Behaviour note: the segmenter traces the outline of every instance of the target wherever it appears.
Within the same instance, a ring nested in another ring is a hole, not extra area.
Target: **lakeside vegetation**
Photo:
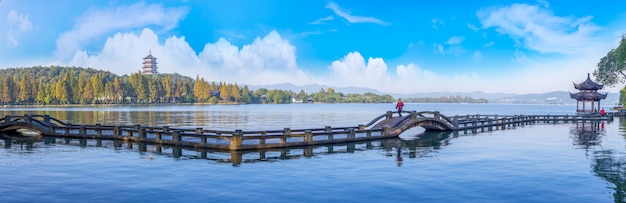
[[[419,103],[484,103],[482,104],[488,103],[488,100],[483,98],[478,99],[474,99],[468,96],[462,97],[459,95],[455,95],[457,96],[451,96],[447,97],[443,96],[439,97],[429,97],[411,98],[407,98],[401,99],[406,102]]]
[[[592,72],[597,81],[605,85],[612,87],[618,84],[626,83],[626,34],[623,35],[617,48],[610,50],[607,55],[600,59],[597,65],[597,69]],[[626,109],[626,85],[620,91],[619,105]]]
[[[236,83],[216,82],[210,82],[198,76],[194,79],[177,74],[164,74],[146,75],[138,72],[127,75],[119,76],[110,72],[90,68],[53,66],[49,67],[36,66],[32,67],[0,69],[0,76],[0,105],[57,105],[80,104],[143,104],[166,103],[184,103],[237,104],[270,103],[313,102],[338,103],[394,103],[394,98],[389,95],[378,95],[373,93],[357,94],[344,94],[331,88],[323,89],[309,94],[302,90],[297,93],[287,90],[269,89],[261,88],[251,91],[247,85],[240,86]]]

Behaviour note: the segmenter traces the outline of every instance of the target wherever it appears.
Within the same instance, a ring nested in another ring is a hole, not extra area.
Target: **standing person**
[[[605,115],[605,111],[603,107],[601,110],[601,116],[604,116]]]
[[[402,99],[398,99],[397,103],[396,108],[398,111],[399,116],[402,117],[401,111],[402,111],[404,105],[402,101],[400,100]]]

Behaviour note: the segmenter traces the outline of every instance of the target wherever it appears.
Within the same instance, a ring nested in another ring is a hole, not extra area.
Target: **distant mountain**
[[[318,92],[322,89],[333,88],[336,92],[340,92],[346,94],[363,94],[369,92],[380,95],[388,94],[396,98],[411,98],[434,97],[440,97],[459,96],[463,97],[467,96],[475,99],[479,99],[483,98],[489,100],[490,103],[512,103],[535,104],[576,104],[576,101],[570,98],[569,92],[563,91],[557,91],[538,94],[521,94],[499,93],[487,93],[479,91],[469,92],[431,92],[427,93],[399,94],[385,93],[374,89],[358,87],[335,87],[326,85],[312,84],[299,86],[289,83],[260,86],[248,86],[252,90],[263,88],[270,89],[290,90],[297,93],[301,90],[303,90],[308,93]],[[606,100],[602,100],[602,104],[611,105],[618,103],[619,99],[619,93],[609,93]]]
[[[483,98],[489,100],[507,97],[517,96],[517,94],[497,93],[486,93],[479,91],[476,91],[472,92],[435,92],[425,93],[403,94],[392,94],[392,96],[402,98],[411,98],[434,97],[441,97],[458,96],[456,95],[463,97],[467,96],[472,98],[477,99]]]
[[[307,85],[299,86],[289,83],[282,83],[278,84],[259,86],[249,86],[249,89],[253,90],[263,88],[270,90],[274,89],[285,90],[290,90],[293,92],[297,93],[303,90],[309,94],[315,92],[319,92],[322,88],[326,91],[329,87],[335,90],[335,92],[340,92],[346,94],[363,94],[368,92],[381,95],[382,93],[374,89],[357,87],[334,87],[326,85],[312,84]]]
[[[569,92],[563,91],[556,91],[552,92],[538,94],[519,94],[521,95],[503,97],[495,99],[489,99],[490,103],[513,103],[536,104],[576,104],[576,100],[571,99]],[[601,101],[601,104],[612,105],[616,104],[619,100],[619,93],[609,93],[606,99]]]

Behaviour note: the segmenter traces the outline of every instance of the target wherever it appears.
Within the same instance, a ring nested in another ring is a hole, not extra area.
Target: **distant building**
[[[577,113],[596,113],[600,111],[600,102],[602,99],[606,99],[608,93],[603,94],[596,91],[603,89],[603,84],[598,84],[591,80],[589,74],[588,75],[587,79],[581,83],[574,83],[574,88],[580,91],[577,93],[570,93],[571,98],[577,100]],[[590,104],[589,108],[586,107],[586,103]],[[582,108],[581,104],[582,102]]]
[[[149,50],[149,55],[143,58],[143,65],[141,73],[144,74],[158,74],[157,68],[158,70],[157,63],[157,58],[152,56],[151,54],[151,50]]]

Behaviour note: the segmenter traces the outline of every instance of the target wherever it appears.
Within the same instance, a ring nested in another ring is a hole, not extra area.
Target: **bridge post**
[[[113,131],[113,136],[115,137],[119,137],[120,135],[120,130],[119,126],[114,126]]]
[[[358,127],[359,130],[365,130],[365,126],[363,124],[359,124]]]
[[[435,111],[434,113],[434,117],[436,120],[440,120],[440,116],[441,118],[440,113],[439,111]]]
[[[54,126],[53,125],[49,125],[48,128],[48,134],[53,134],[55,130],[54,131]]]
[[[99,124],[96,124],[96,128],[97,136],[102,136],[102,131],[101,124],[97,123]]]
[[[79,134],[82,135],[86,135],[85,125],[84,127],[84,125],[80,125],[79,130]]]
[[[181,132],[177,130],[173,132],[172,137],[172,141],[173,141],[175,145],[179,145],[182,140],[180,133]]]
[[[386,136],[388,134],[389,128],[386,126],[385,125],[382,129],[381,136]]]
[[[349,130],[348,128],[348,136],[346,136],[350,139],[354,139],[356,137],[355,130],[354,128],[350,128]]]
[[[290,128],[284,128],[283,136],[281,138],[281,144],[286,144],[287,140],[286,142],[286,139],[291,136],[291,132]]]
[[[46,114],[45,116],[44,114],[44,123],[48,124],[49,126],[50,124],[50,116]]]
[[[243,139],[243,134],[242,130],[237,130],[232,134],[230,146],[230,150],[237,150],[241,148]]]
[[[145,128],[141,127],[139,127],[138,132],[138,136],[136,136],[140,139],[138,140],[144,140],[142,139],[146,138]]]
[[[5,118],[4,122],[5,120],[5,124],[9,124],[11,121],[11,116],[10,115],[6,115]]]
[[[163,133],[168,134],[170,130],[169,127],[170,126],[162,126],[162,130],[161,130],[162,132],[161,133],[157,133],[156,136],[156,140],[159,141],[162,139],[162,135]]]
[[[28,115],[25,115],[26,122],[29,126],[30,125],[32,124],[32,120],[30,119],[32,119],[30,114],[26,114]]]
[[[69,135],[69,131],[72,126],[72,123],[67,123],[66,127],[65,128],[65,134],[66,136]]]
[[[308,143],[312,142],[312,132],[309,128],[308,130],[305,130],[304,138],[304,142]]]
[[[203,129],[204,128],[196,128],[196,134],[198,135],[202,135],[204,134]],[[208,137],[204,136],[199,137],[201,138],[201,142],[202,144],[206,144],[207,142],[207,138]]]
[[[388,119],[392,118],[393,114],[392,115],[392,111],[387,111],[386,114],[386,119]]]
[[[259,141],[259,144],[263,146],[264,145],[266,144],[266,138],[265,138],[267,134],[267,132],[262,132],[261,135],[261,137]]]
[[[331,126],[325,126],[325,132],[329,133],[328,134],[328,140],[330,141],[334,140],[334,133],[333,135]]]

